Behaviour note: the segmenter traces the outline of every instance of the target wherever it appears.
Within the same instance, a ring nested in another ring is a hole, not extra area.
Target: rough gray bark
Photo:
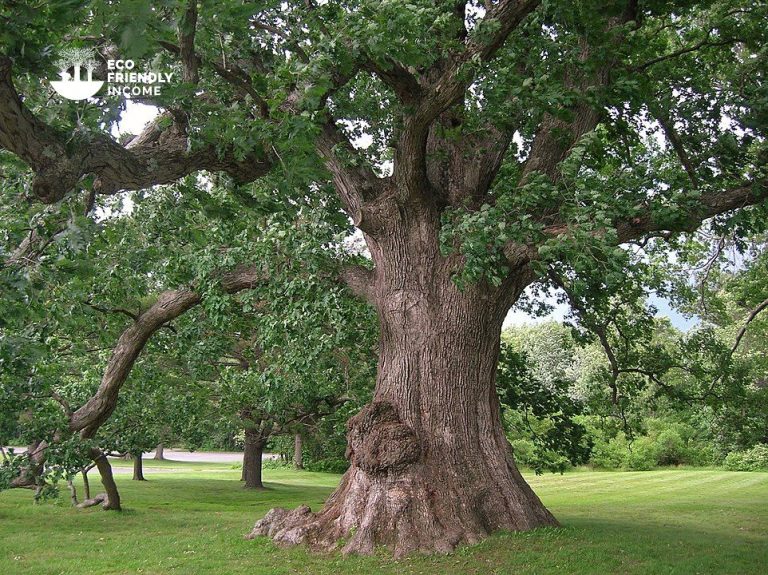
[[[263,452],[267,438],[263,436],[259,428],[251,427],[246,427],[245,432],[243,467],[242,479],[245,483],[243,488],[250,489],[264,489],[262,478],[262,464]]]
[[[156,460],[165,460],[164,453],[164,445],[163,443],[159,443],[156,447],[154,458]]]
[[[89,468],[84,468],[81,474],[83,482],[84,492],[84,497],[89,500],[91,496],[89,479],[88,474]]]
[[[519,474],[502,428],[495,383],[501,328],[507,309],[533,277],[526,271],[496,289],[481,283],[459,292],[450,276],[457,261],[440,255],[436,234],[439,221],[435,212],[425,210],[416,218],[407,218],[392,225],[391,232],[368,242],[376,266],[371,289],[381,325],[379,368],[373,401],[348,423],[348,456],[351,466],[321,512],[274,510],[257,523],[250,536],[267,535],[282,543],[306,542],[321,549],[333,548],[345,537],[343,551],[368,554],[379,544],[393,545],[397,557],[413,551],[448,552],[459,544],[476,542],[498,529],[523,530],[558,524]]]
[[[481,138],[445,139],[441,126],[456,127],[463,122],[462,104],[469,78],[457,72],[464,58],[490,59],[509,33],[539,3],[502,0],[487,15],[500,21],[499,33],[484,43],[469,40],[460,55],[435,64],[421,79],[422,88],[402,116],[395,149],[394,174],[378,183],[369,171],[347,168],[336,154],[344,140],[337,130],[326,126],[317,147],[333,176],[335,186],[348,212],[364,234],[375,266],[372,273],[347,273],[351,288],[376,306],[381,330],[378,373],[373,401],[348,423],[348,470],[336,491],[317,514],[303,506],[291,512],[275,508],[256,524],[249,537],[266,534],[281,544],[305,543],[326,550],[344,540],[343,552],[371,554],[376,545],[390,545],[398,557],[414,551],[449,552],[461,543],[475,543],[498,529],[526,530],[558,523],[519,474],[501,424],[495,381],[502,324],[508,310],[535,276],[529,264],[538,251],[522,244],[508,247],[509,275],[496,287],[480,282],[459,291],[451,278],[463,263],[459,255],[443,256],[439,248],[440,217],[445,205],[480,208],[511,140],[489,129],[490,142]],[[554,175],[555,167],[574,141],[594,127],[600,116],[589,108],[574,111],[574,122],[567,126],[544,120],[527,161],[529,169]],[[395,70],[379,77],[404,95],[409,72]],[[573,82],[591,83],[579,76]]]
[[[90,448],[89,453],[90,457],[93,459],[100,474],[102,483],[105,489],[105,493],[98,495],[92,500],[81,503],[80,506],[90,506],[85,503],[95,504],[90,502],[102,503],[103,510],[113,510],[120,511],[121,507],[120,496],[113,475],[111,465],[108,460],[106,455],[98,448]]]
[[[133,475],[132,479],[135,481],[146,481],[146,480],[143,474],[143,456],[141,452],[131,454],[133,461]]]
[[[301,432],[296,432],[294,438],[294,443],[293,464],[294,468],[299,470],[303,469],[303,440]]]

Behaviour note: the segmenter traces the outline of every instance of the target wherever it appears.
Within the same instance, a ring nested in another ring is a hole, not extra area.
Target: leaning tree
[[[503,319],[528,286],[540,281],[572,285],[575,298],[585,289],[610,291],[636,261],[622,246],[631,241],[665,241],[718,215],[718,224],[746,231],[761,218],[729,217],[735,212],[758,213],[767,196],[765,176],[765,2],[752,0],[689,2],[626,0],[568,2],[553,0],[306,2],[188,2],[175,15],[170,8],[135,10],[141,2],[85,2],[81,10],[62,10],[56,1],[15,21],[3,8],[5,46],[0,57],[0,146],[23,160],[33,172],[29,197],[51,204],[79,190],[94,197],[168,183],[200,170],[223,173],[241,186],[244,202],[249,200],[248,183],[276,173],[275,187],[287,202],[333,192],[366,241],[371,266],[349,267],[343,275],[352,289],[376,308],[380,325],[379,365],[374,400],[349,422],[349,470],[322,510],[272,510],[253,530],[286,543],[306,542],[325,549],[344,539],[345,552],[371,553],[376,544],[391,544],[398,555],[414,550],[447,551],[500,529],[524,530],[557,523],[518,472],[500,422],[494,383]],[[155,56],[154,65],[178,65],[181,82],[153,102],[165,112],[138,137],[122,146],[104,130],[118,103],[102,99],[84,107],[44,100],[37,76],[54,74],[43,48],[80,38],[98,44],[102,56]]]

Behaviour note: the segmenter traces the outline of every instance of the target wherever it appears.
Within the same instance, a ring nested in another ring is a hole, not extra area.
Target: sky
[[[139,134],[147,123],[154,119],[158,113],[158,109],[153,106],[137,103],[127,98],[126,103],[126,109],[121,116],[120,122],[112,130],[112,135],[117,138],[120,133]],[[558,304],[554,295],[546,301],[555,307],[552,312],[546,316],[534,317],[523,311],[513,308],[508,314],[504,323],[504,327],[531,324],[552,321],[562,322],[568,311],[568,306],[564,304]],[[675,311],[665,299],[653,295],[649,298],[649,302],[658,308],[657,316],[669,318],[673,326],[681,330],[686,331],[698,323],[696,319],[690,319]]]
[[[545,298],[546,302],[555,308],[547,315],[539,317],[534,317],[523,311],[513,307],[508,314],[504,323],[504,328],[523,325],[528,325],[540,323],[548,321],[562,322],[569,311],[569,305],[557,303],[555,295]],[[669,301],[654,294],[648,298],[648,302],[657,308],[657,312],[656,317],[667,317],[670,321],[672,326],[682,331],[687,331],[699,323],[697,318],[688,318],[683,315],[672,308]]]

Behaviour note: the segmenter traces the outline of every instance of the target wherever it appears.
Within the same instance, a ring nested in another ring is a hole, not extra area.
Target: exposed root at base
[[[110,506],[108,497],[106,493],[101,493],[92,498],[83,501],[76,505],[77,508],[88,508],[96,506],[101,504],[104,510],[120,510],[119,508],[115,508]]]

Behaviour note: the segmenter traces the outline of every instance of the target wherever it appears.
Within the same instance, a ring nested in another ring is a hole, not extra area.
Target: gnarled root
[[[482,453],[469,453],[463,462],[454,458],[425,455],[413,431],[399,420],[393,407],[388,403],[379,401],[371,404],[349,421],[348,456],[352,465],[321,512],[314,513],[305,505],[291,511],[281,508],[271,509],[246,537],[269,536],[278,543],[289,545],[304,543],[317,550],[330,550],[340,546],[343,553],[372,554],[376,545],[392,546],[396,558],[415,551],[448,553],[461,543],[476,543],[498,529],[524,530],[558,524],[520,476],[511,460],[496,461]]]
[[[107,495],[105,493],[101,493],[92,498],[84,500],[75,506],[78,508],[87,508],[95,506],[101,504],[106,504],[108,501]]]

